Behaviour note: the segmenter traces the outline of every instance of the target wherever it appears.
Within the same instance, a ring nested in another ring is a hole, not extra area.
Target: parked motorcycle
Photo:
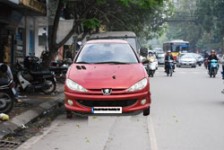
[[[67,71],[71,63],[71,61],[67,60],[63,61],[55,61],[51,62],[51,64],[49,68],[51,72],[53,72],[57,80],[57,81],[62,82],[66,81],[65,80]]]
[[[0,113],[9,113],[12,109],[16,100],[16,91],[14,87],[15,85],[13,79],[9,77],[7,72],[8,70],[8,66],[4,64],[1,64],[0,69],[0,75],[1,73],[0,82]]]
[[[174,65],[174,61],[172,60],[166,60],[165,63],[165,71],[168,77],[169,75],[171,77],[173,73]]]
[[[17,61],[16,68],[16,82],[18,87],[19,85],[19,89],[23,91],[30,92],[41,91],[46,94],[50,94],[54,92],[56,88],[56,79],[52,72],[51,71],[47,69],[43,69],[43,68],[40,63],[38,58],[33,56],[29,56],[25,58],[24,62],[24,66],[23,66],[18,62]]]
[[[214,79],[218,71],[219,65],[217,60],[213,59],[212,59],[209,64],[210,65],[209,69],[209,73],[210,77],[214,77]]]

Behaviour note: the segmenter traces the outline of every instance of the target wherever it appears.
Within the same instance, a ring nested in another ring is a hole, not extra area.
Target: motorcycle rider
[[[211,50],[210,55],[208,57],[208,70],[209,72],[210,68],[211,63],[210,63],[212,59],[214,59],[218,61],[219,60],[216,54],[216,51],[215,50]]]
[[[147,59],[148,53],[148,49],[144,47],[143,47],[141,48],[140,49],[140,60],[142,61],[146,61]]]
[[[169,50],[166,52],[165,59],[165,63],[164,68],[166,72],[166,68],[168,64],[167,60],[168,61],[169,60],[173,60],[174,62],[174,57],[172,55],[171,50]],[[173,72],[175,69],[175,65],[173,65]]]
[[[148,59],[152,58],[153,57],[154,59],[155,56],[153,52],[149,52],[147,58]]]

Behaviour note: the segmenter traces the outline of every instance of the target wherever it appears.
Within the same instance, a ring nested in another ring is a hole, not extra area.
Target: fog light
[[[72,106],[73,105],[73,101],[71,100],[67,100],[67,103]]]
[[[146,104],[146,99],[142,99],[144,100],[141,100],[141,104],[143,105]]]

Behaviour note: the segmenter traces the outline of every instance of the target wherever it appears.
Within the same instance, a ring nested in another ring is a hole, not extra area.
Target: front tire
[[[66,110],[66,117],[67,119],[71,119],[73,116],[73,115],[72,111],[68,110]]]
[[[150,115],[150,107],[146,108],[148,109],[143,110],[143,116],[146,116]]]
[[[12,110],[14,103],[14,101],[13,98],[10,96],[11,95],[5,92],[0,92],[0,113],[8,113]]]
[[[45,80],[44,85],[45,83],[48,87],[49,85],[49,87],[45,89],[44,87],[42,90],[42,92],[45,94],[50,94],[54,92],[56,88],[56,82],[51,80]]]
[[[169,69],[169,75],[171,78],[173,71],[173,69]]]

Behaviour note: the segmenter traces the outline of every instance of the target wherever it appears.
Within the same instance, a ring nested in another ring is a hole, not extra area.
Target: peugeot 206
[[[88,114],[125,114],[135,112],[142,112],[146,116],[150,114],[150,104],[151,104],[149,79],[145,69],[137,54],[127,41],[121,40],[110,40],[92,40],[88,41],[81,47],[67,73],[64,88],[65,99],[64,102],[68,118],[72,117],[72,112]]]

